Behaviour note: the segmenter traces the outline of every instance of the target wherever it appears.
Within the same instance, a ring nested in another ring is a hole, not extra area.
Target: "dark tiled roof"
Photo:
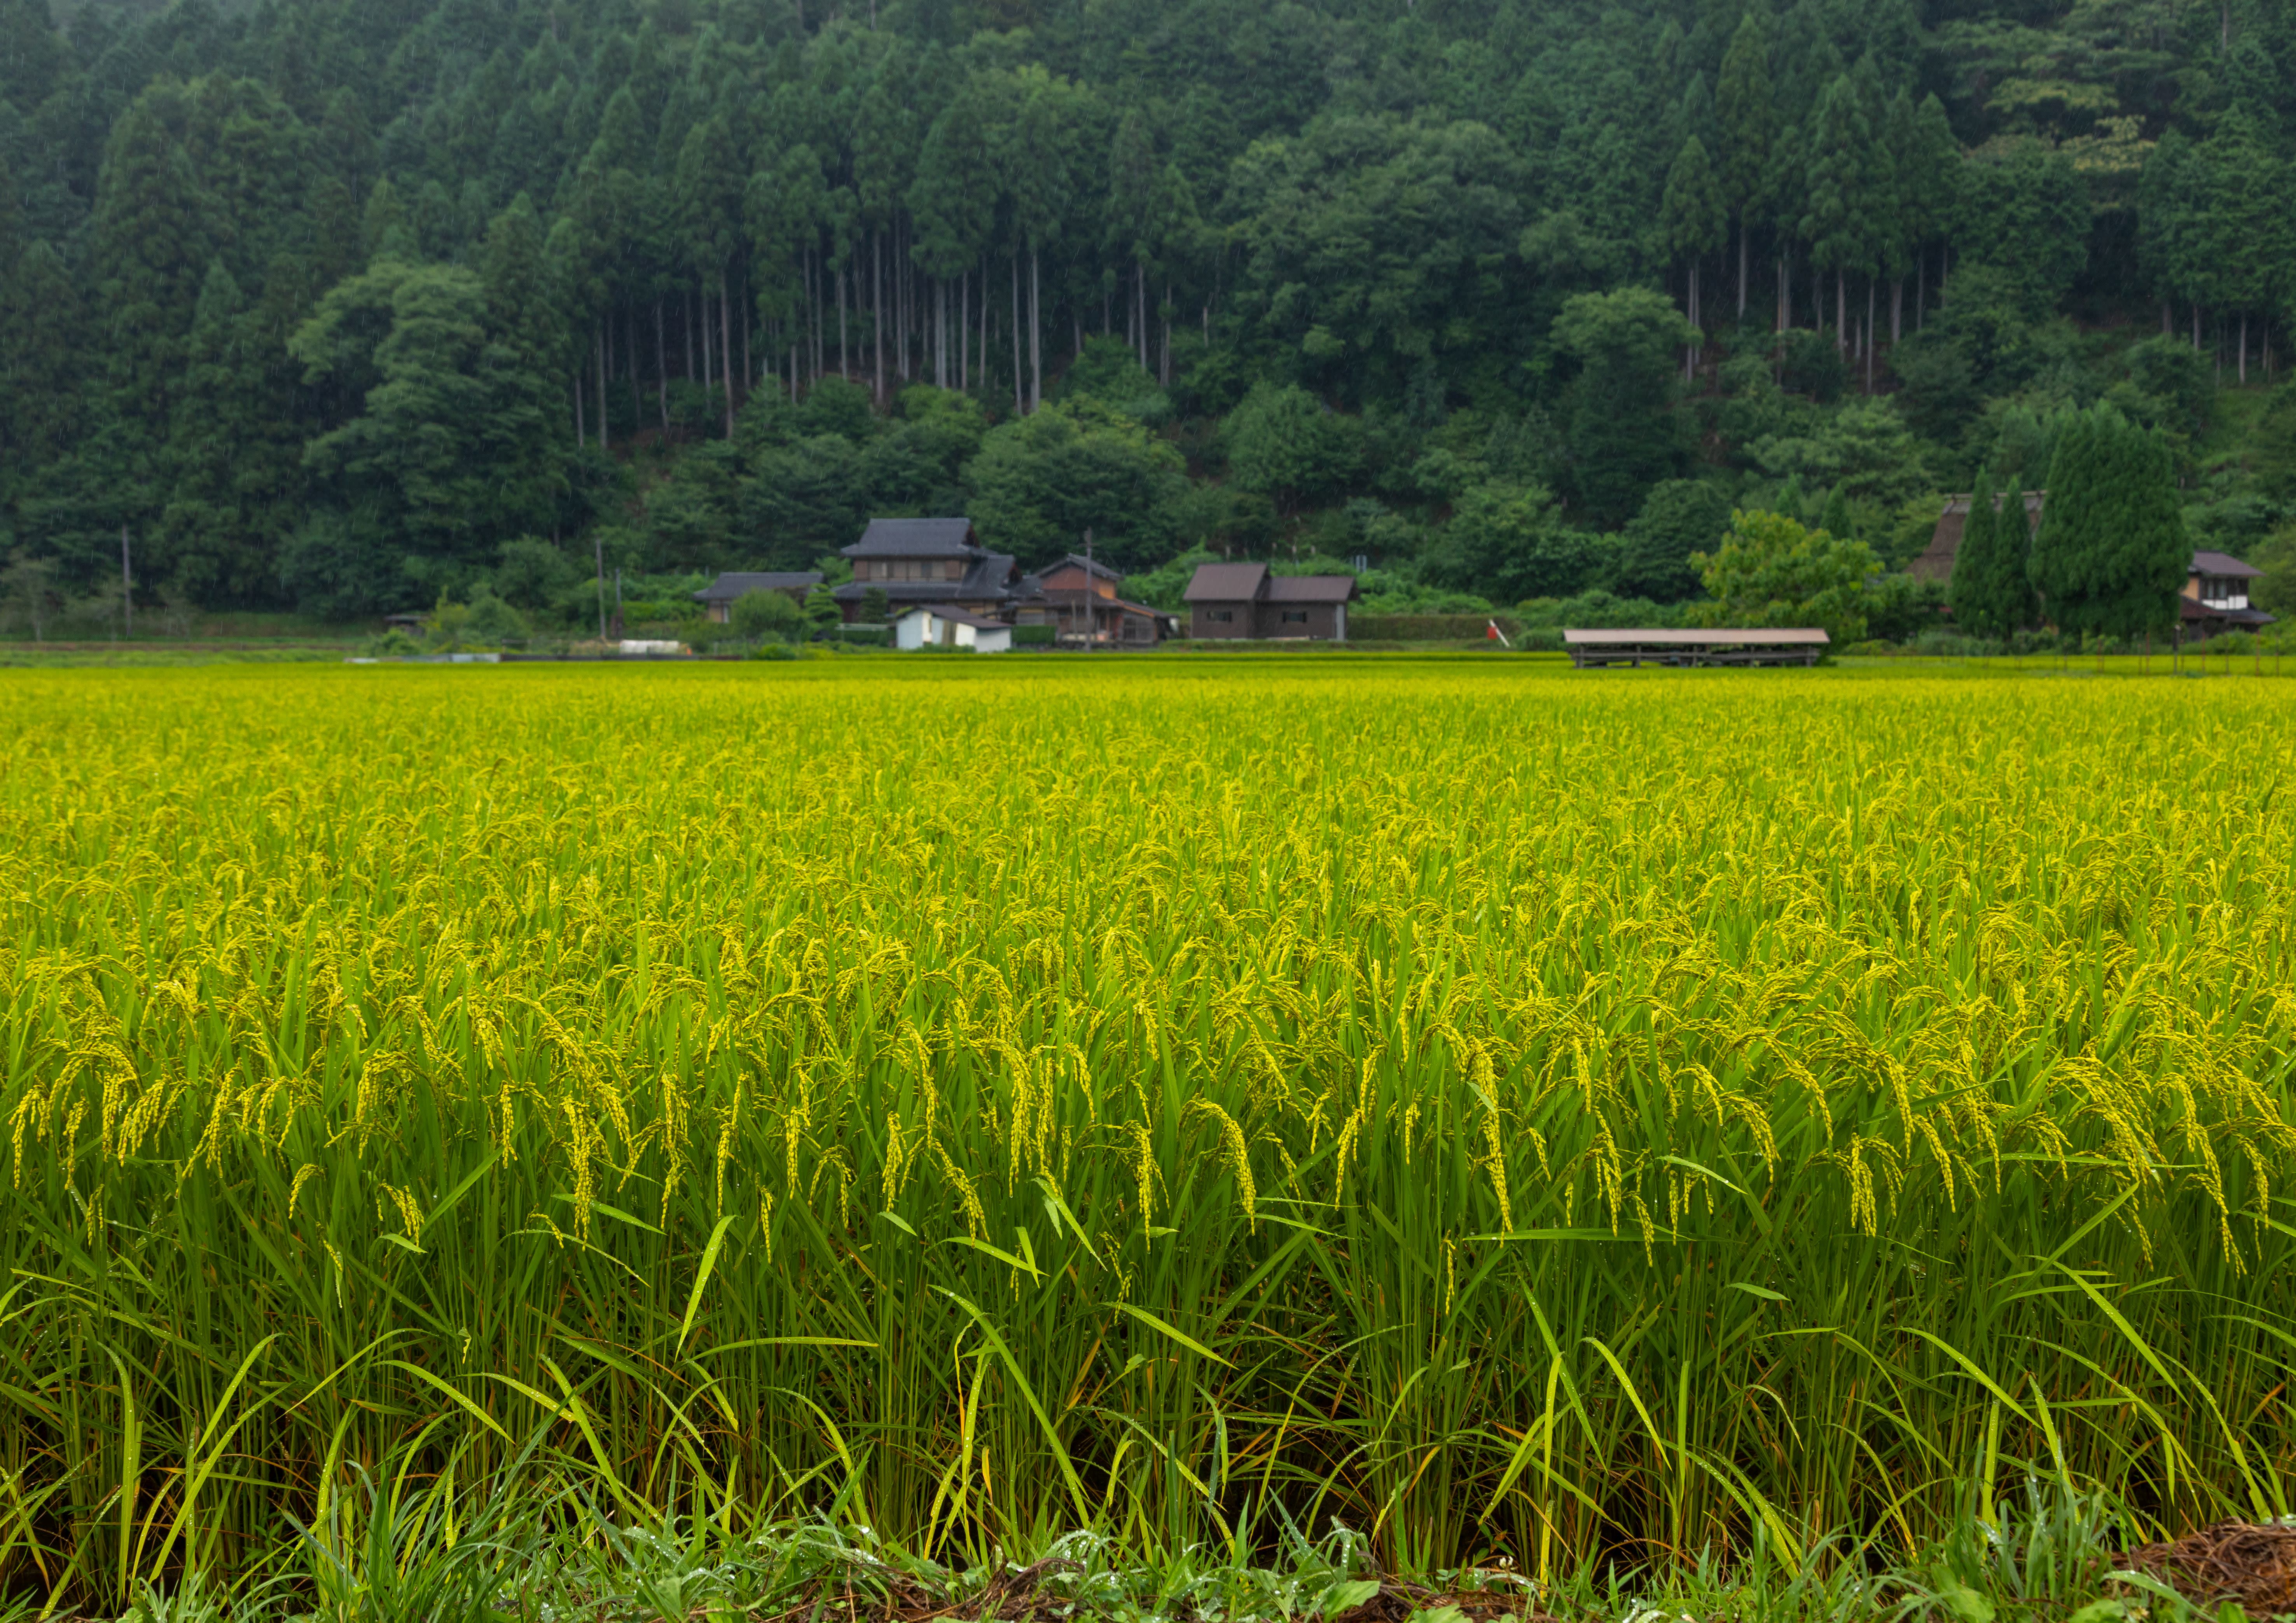
[[[779,572],[722,572],[710,586],[692,594],[695,601],[705,602],[731,602],[751,591],[806,592],[824,578],[820,571],[783,571]]]
[[[1201,564],[1183,594],[1185,602],[1241,602],[1256,600],[1267,578],[1267,565],[1259,563]]]
[[[834,588],[832,595],[840,602],[859,602],[871,590],[883,590],[890,604],[926,605],[939,602],[1003,602],[1013,596],[1013,557],[1004,554],[977,553],[959,581],[931,580],[849,582]]]
[[[1273,603],[1336,603],[1354,601],[1359,594],[1356,579],[1350,576],[1306,576],[1302,577],[1273,577],[1268,581],[1265,601]]]
[[[2196,551],[2192,559],[2190,573],[2240,578],[2259,578],[2263,571],[2227,553],[2213,551]]]
[[[978,550],[970,520],[956,518],[873,519],[859,541],[840,550],[847,558],[902,557],[955,557],[971,555]]]
[[[2235,610],[2213,608],[2199,601],[2179,596],[2178,601],[2180,619],[2186,622],[2200,621],[2214,621],[2234,627],[2259,627],[2276,623],[2276,616],[2255,609]]]

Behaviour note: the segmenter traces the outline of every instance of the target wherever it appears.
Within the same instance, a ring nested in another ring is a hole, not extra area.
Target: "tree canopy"
[[[1836,521],[1880,545],[1987,467],[2036,485],[2051,469],[2030,426],[2106,405],[2123,427],[2080,430],[2053,452],[2109,496],[2054,495],[2031,561],[2040,614],[2123,635],[2155,623],[2176,534],[2257,550],[2296,522],[2296,483],[2274,471],[2286,413],[2218,413],[2217,390],[2278,383],[2296,302],[2284,183],[2296,156],[2296,37],[2269,8],[2162,13],[2136,31],[2096,8],[1780,5],[1284,4],[1197,0],[1155,14],[1082,0],[823,7],[614,0],[299,0],[295,5],[8,0],[0,46],[0,556],[38,567],[43,604],[115,583],[123,530],[137,555],[136,591],[204,605],[359,615],[480,594],[535,616],[613,553],[635,571],[811,564],[875,513],[967,512],[992,545],[1035,561],[1095,537],[1128,570],[1183,554],[1358,557],[1394,598],[1608,592],[1663,606],[1695,595],[1730,509]],[[2141,539],[2080,514],[2094,501],[2140,525]],[[1998,592],[1968,623],[2016,618]]]

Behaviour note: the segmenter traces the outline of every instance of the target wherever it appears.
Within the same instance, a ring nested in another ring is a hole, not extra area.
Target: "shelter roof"
[[[1563,635],[1566,644],[1590,645],[1733,646],[1760,645],[1824,645],[1831,642],[1824,629],[1811,627],[1788,628],[1565,628]]]

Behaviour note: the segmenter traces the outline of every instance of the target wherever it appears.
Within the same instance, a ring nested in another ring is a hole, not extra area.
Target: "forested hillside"
[[[2270,561],[2296,500],[2296,413],[2271,392],[2289,348],[2296,8],[2273,0],[182,0],[163,9],[0,0],[0,535],[19,618],[116,592],[126,545],[140,605],[288,608],[341,619],[488,590],[532,615],[561,614],[602,567],[641,575],[811,563],[877,513],[970,512],[991,545],[1037,562],[1081,537],[1139,573],[1203,547],[1238,556],[1364,556],[1394,606],[1573,595],[1682,600],[1735,503],[1797,512],[1902,565],[1977,468],[2037,484],[2054,414],[2106,399],[2169,442],[2194,539]]]

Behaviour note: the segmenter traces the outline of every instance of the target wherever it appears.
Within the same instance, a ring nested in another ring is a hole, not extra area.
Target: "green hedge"
[[[1012,643],[1014,647],[1045,647],[1054,645],[1056,640],[1056,627],[1049,624],[1024,624],[1013,627]]]
[[[862,646],[887,646],[892,643],[891,630],[889,626],[863,623],[853,623],[830,627],[823,635],[824,641]]]
[[[1348,638],[1358,641],[1448,641],[1486,637],[1488,621],[1496,620],[1500,629],[1511,638],[1516,635],[1519,623],[1509,614],[1411,614],[1391,615],[1350,613],[1348,622]]]

